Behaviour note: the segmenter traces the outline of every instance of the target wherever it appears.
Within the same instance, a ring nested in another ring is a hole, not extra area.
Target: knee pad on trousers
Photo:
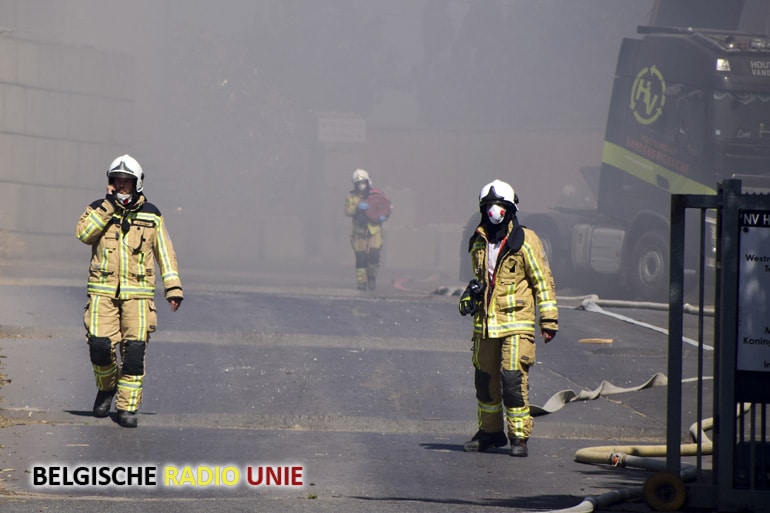
[[[491,403],[493,400],[490,394],[489,389],[491,378],[489,374],[478,369],[476,369],[474,378],[476,391],[476,398],[483,403]]]
[[[362,252],[356,251],[355,254],[355,259],[356,263],[355,264],[356,268],[363,268],[367,267],[367,254],[366,252]]]
[[[127,340],[125,346],[124,357],[122,367],[122,374],[127,375],[140,376],[144,374],[145,342],[134,340]]]
[[[503,394],[503,402],[505,406],[509,408],[516,407],[524,407],[524,401],[522,393],[522,382],[523,376],[521,372],[517,370],[505,370],[502,372]]]
[[[375,265],[379,263],[380,259],[380,254],[381,252],[380,248],[373,248],[369,250],[368,255],[368,262],[370,265],[375,264]]]
[[[104,366],[112,364],[112,345],[110,339],[106,337],[101,337],[89,336],[88,342],[91,362],[96,365]]]

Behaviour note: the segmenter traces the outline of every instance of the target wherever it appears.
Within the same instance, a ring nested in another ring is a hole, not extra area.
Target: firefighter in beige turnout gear
[[[511,185],[496,179],[482,188],[479,198],[482,220],[468,243],[474,278],[460,297],[459,310],[461,315],[474,315],[473,344],[473,364],[475,368],[475,384],[479,430],[464,446],[464,450],[481,452],[511,443],[511,456],[528,456],[528,442],[533,430],[529,399],[529,369],[535,362],[535,326],[538,312],[541,335],[546,343],[554,338],[558,329],[558,314],[554,282],[541,241],[535,232],[520,225],[516,217],[518,199]]]
[[[357,286],[358,290],[373,290],[376,286],[376,278],[380,265],[380,260],[383,243],[383,230],[382,225],[388,218],[390,214],[389,200],[385,199],[384,193],[380,190],[372,188],[372,183],[367,170],[358,169],[353,173],[352,180],[354,188],[347,196],[345,206],[345,215],[352,218],[351,246],[354,250]],[[372,215],[375,207],[371,205],[376,200],[376,208],[381,206],[383,200],[387,206],[384,210],[377,210],[376,215]]]
[[[144,173],[138,162],[128,154],[114,159],[107,172],[108,183],[106,197],[89,204],[77,223],[75,234],[79,240],[92,247],[87,289],[89,301],[85,309],[84,320],[92,365],[98,391],[93,408],[94,417],[107,417],[115,394],[119,425],[126,427],[137,427],[136,413],[142,402],[142,383],[145,372],[145,354],[150,335],[156,329],[157,317],[154,301],[157,261],[167,300],[173,312],[177,310],[184,298],[174,249],[160,212],[143,194]],[[116,353],[120,349],[120,368]]]

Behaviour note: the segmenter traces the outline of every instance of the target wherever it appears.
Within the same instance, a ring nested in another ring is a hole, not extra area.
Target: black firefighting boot
[[[93,415],[99,418],[108,417],[112,401],[115,394],[115,390],[111,390],[105,391],[99,390],[96,397],[93,407]]]
[[[118,410],[118,422],[122,427],[131,428],[136,428],[138,424],[138,418],[135,412],[124,411],[122,410]]]
[[[370,250],[369,255],[369,260],[366,271],[367,275],[367,285],[369,290],[374,290],[376,286],[376,277],[378,273],[379,267],[379,250]]]
[[[469,452],[484,452],[491,448],[504,447],[509,442],[504,432],[487,433],[480,429],[473,437],[471,440],[464,443],[464,451]]]
[[[528,455],[527,439],[511,438],[511,455],[515,457],[527,457]]]

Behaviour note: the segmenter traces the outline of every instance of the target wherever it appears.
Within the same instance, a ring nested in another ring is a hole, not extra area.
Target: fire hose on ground
[[[616,467],[630,467],[650,470],[655,472],[643,486],[633,486],[611,491],[597,496],[588,496],[579,504],[569,508],[551,511],[546,513],[591,513],[602,507],[606,507],[620,502],[643,497],[650,506],[660,511],[670,511],[678,509],[683,505],[685,497],[684,483],[695,479],[697,469],[690,465],[683,465],[679,476],[667,473],[665,461],[654,458],[667,456],[667,445],[640,446],[636,445],[609,445],[584,448],[577,451],[574,459],[580,463],[610,465]],[[546,404],[554,404],[566,398],[568,402],[594,399],[600,396],[639,390],[652,386],[666,385],[665,375],[657,374],[638,387],[628,388],[617,387],[605,381],[597,389],[576,394],[565,391],[555,394]],[[680,445],[681,456],[711,455],[713,450],[713,443],[705,433],[713,428],[713,417],[690,425],[689,431],[694,442]],[[534,407],[535,414],[539,415],[556,411],[545,407]]]
[[[645,469],[655,472],[643,485],[626,487],[596,496],[585,497],[582,502],[575,506],[545,513],[592,513],[598,509],[629,500],[643,497],[650,506],[659,511],[672,511],[680,508],[684,503],[686,494],[684,483],[695,480],[697,476],[697,467],[683,464],[679,476],[667,472],[665,461],[654,458],[665,457],[667,453],[667,445],[638,446],[632,445],[590,447],[577,450],[575,460],[582,463],[607,465]],[[568,402],[593,399],[604,395],[634,391],[653,386],[667,385],[667,376],[657,373],[640,386],[631,388],[619,388],[605,381],[595,390],[576,393],[570,390],[559,392],[550,398],[543,407],[533,407],[533,415],[540,415],[556,411]],[[693,424],[689,430],[693,443],[680,444],[680,456],[712,455],[713,444],[705,432],[713,429],[713,417]],[[598,296],[586,296],[581,303],[580,309],[610,316],[660,332],[668,333],[663,329],[603,310]],[[604,301],[605,306],[663,309],[668,305],[612,301]],[[684,308],[689,313],[699,313],[698,308]],[[683,341],[697,346],[697,341],[687,339]],[[704,308],[705,315],[713,315],[713,311]],[[704,345],[704,349],[714,349]],[[744,404],[743,414],[747,410]]]
[[[684,483],[695,479],[697,470],[695,466],[682,464],[679,477],[666,472],[665,461],[653,458],[666,456],[667,445],[648,446],[600,446],[581,449],[576,452],[575,461],[591,464],[604,464],[620,467],[631,467],[649,470],[656,472],[641,486],[633,486],[611,491],[597,496],[588,496],[579,504],[569,508],[537,513],[592,513],[598,509],[629,500],[644,497],[649,505],[658,511],[670,511],[678,509],[683,505],[685,497]],[[668,380],[664,374],[657,373],[638,387],[622,388],[604,380],[596,390],[576,392],[569,390],[557,392],[541,407],[532,405],[531,414],[535,416],[551,413],[561,408],[568,402],[594,399],[605,395],[635,391],[652,386],[666,386]],[[615,313],[604,310],[601,306],[621,308],[639,308],[657,310],[667,310],[669,305],[656,303],[614,300],[603,300],[594,294],[580,297],[562,298],[558,300],[580,301],[580,309],[605,315],[667,335],[667,330]],[[680,456],[712,455],[713,444],[704,431],[713,429],[713,417],[691,425],[690,433],[694,442],[680,445]],[[713,307],[700,307],[684,304],[683,311],[689,314],[701,314],[711,317],[715,316]],[[695,346],[701,345],[702,349],[712,351],[714,347],[683,337],[683,342]],[[443,289],[435,293],[448,293]]]

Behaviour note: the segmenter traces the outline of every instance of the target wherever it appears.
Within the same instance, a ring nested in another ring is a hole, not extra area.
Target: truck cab
[[[601,165],[585,174],[593,176],[596,201],[596,210],[557,209],[551,213],[534,215],[522,221],[541,234],[557,274],[586,273],[614,276],[641,300],[663,300],[668,293],[669,219],[671,194],[714,194],[718,182],[734,176],[762,190],[770,176],[770,38],[764,35],[705,29],[642,26],[637,30],[641,37],[623,39],[618,58],[603,147]]]

